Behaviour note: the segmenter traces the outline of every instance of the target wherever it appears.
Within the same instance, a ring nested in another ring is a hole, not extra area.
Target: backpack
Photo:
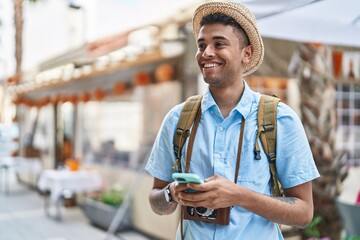
[[[258,127],[254,149],[255,159],[260,161],[260,148],[258,142],[259,138],[269,162],[271,178],[271,190],[273,196],[284,196],[283,190],[281,184],[278,180],[276,174],[276,125],[277,119],[276,114],[277,106],[280,100],[279,98],[275,96],[261,95],[260,102],[258,108]],[[202,95],[196,95],[187,99],[180,115],[173,141],[174,153],[176,157],[176,161],[172,169],[177,169],[181,173],[181,159],[182,149],[186,140],[190,135],[191,131],[190,130],[196,117],[200,119],[201,112],[201,108],[200,110]],[[189,152],[193,144],[193,140],[192,138],[188,145]],[[192,131],[197,131],[197,124],[194,124]]]

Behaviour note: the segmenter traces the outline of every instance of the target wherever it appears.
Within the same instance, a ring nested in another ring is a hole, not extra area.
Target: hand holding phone
[[[197,174],[191,173],[173,173],[172,176],[174,180],[181,184],[191,183],[195,183],[200,184],[204,183],[204,182]],[[185,191],[188,192],[196,192],[198,191],[191,189],[189,189]]]

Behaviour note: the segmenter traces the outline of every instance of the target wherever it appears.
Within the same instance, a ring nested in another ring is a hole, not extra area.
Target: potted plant
[[[91,223],[107,231],[109,227],[117,212],[121,206],[124,200],[126,193],[123,189],[113,188],[106,191],[100,193],[93,196],[85,197],[83,204],[83,209],[86,216],[87,216]],[[131,224],[130,209],[127,209],[124,218],[120,222],[116,230],[117,231],[121,231],[129,228]]]

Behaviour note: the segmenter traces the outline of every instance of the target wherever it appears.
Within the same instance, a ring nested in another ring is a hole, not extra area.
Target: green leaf
[[[118,206],[122,204],[125,197],[125,191],[121,190],[110,190],[108,191],[103,193],[100,197],[100,201],[101,201],[104,203],[114,206]]]
[[[320,216],[316,216],[311,222],[305,229],[305,234],[309,237],[314,237],[319,238],[321,235],[320,230],[319,232],[318,226],[323,220],[324,219]]]

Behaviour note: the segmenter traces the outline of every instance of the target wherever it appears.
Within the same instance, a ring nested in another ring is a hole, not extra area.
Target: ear
[[[243,63],[247,64],[248,63],[249,63],[253,54],[253,46],[251,45],[249,45],[243,48],[243,57],[242,59]]]

